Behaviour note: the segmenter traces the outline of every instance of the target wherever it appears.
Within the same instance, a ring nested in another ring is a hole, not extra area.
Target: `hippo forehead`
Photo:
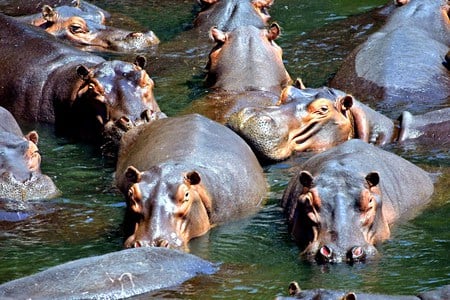
[[[62,7],[56,7],[55,9],[58,14],[59,19],[67,19],[74,16],[80,17],[87,21],[91,21],[93,23],[102,24],[104,21],[105,17],[103,13],[99,11],[93,12],[87,12],[83,10],[78,7],[64,6],[60,6]]]
[[[137,66],[131,63],[129,63],[121,61],[113,60],[115,61],[106,61],[98,65],[95,69],[94,74],[96,78],[106,78],[119,76],[117,77],[122,77],[127,74],[125,73],[128,72],[136,71],[138,70]]]
[[[179,185],[183,183],[183,172],[177,169],[172,168],[171,166],[164,168],[158,167],[160,166],[155,166],[144,172],[142,174],[141,180],[139,184],[142,194],[144,198],[150,198],[150,197],[154,200],[158,200],[158,198],[153,199],[153,197],[166,195],[165,199],[172,198],[175,194]]]

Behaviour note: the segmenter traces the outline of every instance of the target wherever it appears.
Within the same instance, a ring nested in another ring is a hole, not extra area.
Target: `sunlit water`
[[[255,216],[214,228],[206,235],[190,242],[191,253],[214,262],[221,263],[220,271],[215,275],[198,277],[176,288],[155,293],[150,295],[169,298],[271,299],[278,295],[287,295],[288,282],[297,280],[303,289],[326,288],[390,294],[412,294],[450,283],[450,269],[448,261],[450,234],[448,218],[450,209],[448,188],[450,180],[448,149],[410,149],[391,146],[387,148],[438,175],[435,194],[429,207],[414,219],[394,227],[391,240],[380,247],[380,256],[377,260],[351,266],[344,264],[323,266],[304,262],[299,256],[299,251],[287,232],[287,227],[278,202],[291,175],[292,167],[304,159],[300,157],[264,167],[271,187],[266,206]],[[42,213],[22,222],[1,224],[0,241],[0,283],[40,271],[57,264],[83,257],[103,254],[121,249],[122,238],[120,230],[124,208],[123,197],[112,188],[113,168],[91,147],[81,144],[74,144],[62,138],[55,138],[50,127],[38,126],[43,163],[42,170],[53,178],[62,192],[62,196],[49,202]],[[153,30],[163,40],[158,49],[147,55],[149,63],[147,69],[156,84],[155,94],[162,110],[171,116],[179,114],[194,100],[207,92],[202,85],[202,72],[211,42],[195,40],[187,33],[195,13],[194,1],[117,1],[99,0],[94,3],[112,12],[115,26]],[[373,23],[357,23],[333,28],[333,24],[347,20],[349,16],[362,13],[381,5],[387,1],[288,1],[276,0],[271,12],[272,18],[282,26],[283,34],[276,42],[283,47],[286,66],[293,77],[301,77],[308,86],[317,87],[325,84],[354,45],[372,29]],[[131,56],[112,55],[108,57],[132,60]],[[37,127],[24,125],[24,131]],[[149,295],[136,298],[147,299]]]

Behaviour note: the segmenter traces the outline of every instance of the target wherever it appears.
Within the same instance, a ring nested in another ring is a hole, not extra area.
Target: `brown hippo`
[[[445,56],[449,50],[450,42],[450,25],[449,16],[450,6],[446,0],[411,0],[408,4],[395,9],[388,19],[386,24],[377,32],[371,35],[368,40],[354,50],[343,63],[341,68],[330,82],[330,86],[349,92],[363,101],[374,105],[379,110],[385,113],[391,113],[393,108],[403,110],[408,110],[414,113],[423,113],[441,105],[448,106],[450,94],[450,72],[445,66]]]
[[[373,257],[377,252],[375,246],[390,237],[390,227],[401,218],[405,219],[427,204],[433,192],[433,183],[428,173],[401,157],[358,139],[353,139],[326,151],[315,155],[302,164],[290,181],[283,195],[281,203],[288,220],[288,229],[308,260],[316,260],[320,263],[331,262],[354,262]]]
[[[135,52],[145,50],[159,43],[157,36],[151,30],[145,33],[139,32],[133,32],[104,25],[105,17],[102,11],[83,10],[83,6],[62,6],[54,8],[48,5],[44,5],[40,14],[18,17],[18,19],[44,29],[49,33],[76,46],[86,50],[105,51]]]
[[[200,33],[208,33],[213,26],[225,32],[231,31],[241,26],[254,26],[257,28],[262,29],[266,26],[270,16],[268,13],[268,8],[273,4],[274,0],[199,0],[203,8],[194,21],[194,25]]]
[[[377,145],[383,145],[393,142],[403,142],[407,140],[413,140],[417,143],[428,143],[430,139],[445,146],[449,141],[450,107],[418,116],[413,116],[408,112],[404,112],[398,121],[394,121],[356,100],[351,96],[339,90],[327,87],[317,88],[298,88],[291,86],[284,89],[276,106],[262,107],[250,107],[244,108],[230,116],[227,125],[246,140],[261,160],[277,161],[286,159],[296,152],[313,151],[320,152],[353,138],[358,138]]]
[[[211,35],[217,44],[210,52],[207,67],[206,83],[213,91],[205,98],[195,102],[191,111],[203,114],[223,124],[233,112],[250,105],[263,106],[275,104],[282,89],[290,83],[291,79],[282,61],[282,49],[273,41],[281,34],[280,27],[273,23],[269,30],[257,28],[253,26],[242,26],[230,32],[224,32],[216,28],[211,29]]]
[[[266,196],[267,184],[260,165],[248,145],[236,134],[224,126],[197,114],[161,119],[128,131],[123,137],[116,170],[115,184],[126,197],[127,210],[124,222],[126,239],[124,247],[158,246],[185,249],[190,239],[203,235],[215,225],[256,212],[261,206]]]
[[[133,121],[140,118],[141,113],[147,110],[155,112],[160,110],[153,96],[153,82],[143,68],[145,64],[145,58],[139,56],[134,64],[117,60],[105,61],[102,57],[87,53],[66,45],[47,33],[32,26],[18,21],[11,17],[0,15],[0,51],[3,56],[4,66],[0,78],[0,104],[6,108],[18,119],[51,123],[55,123],[56,132],[96,142],[107,124],[124,116]]]
[[[5,14],[13,16],[21,16],[33,14],[40,13],[44,5],[48,5],[54,8],[61,6],[77,6],[86,13],[91,13],[91,17],[100,14],[104,16],[104,18],[109,18],[110,14],[106,11],[95,5],[85,1],[81,0],[2,0],[0,3],[0,11]]]
[[[0,200],[16,200],[21,202],[29,200],[38,199],[51,198],[57,196],[59,192],[52,180],[47,176],[41,173],[40,167],[41,159],[37,145],[39,137],[37,131],[32,131],[24,136],[19,126],[13,116],[4,108],[0,106],[0,119],[2,120],[0,126]]]

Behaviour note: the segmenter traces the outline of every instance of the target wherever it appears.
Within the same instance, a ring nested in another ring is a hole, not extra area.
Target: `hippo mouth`
[[[290,136],[289,140],[291,140],[293,144],[294,143],[295,143],[295,147],[297,151],[302,151],[307,150],[307,148],[311,143],[310,138],[318,132],[319,132],[321,128],[321,124],[316,121],[314,121],[301,127],[297,130],[293,132]]]
[[[47,176],[42,174],[38,174],[32,173],[29,179],[28,179],[23,182],[15,178],[12,174],[8,173],[4,173],[0,179],[0,198],[7,199],[21,200],[24,201],[39,199],[52,198],[57,196],[61,193],[56,187],[51,179]]]

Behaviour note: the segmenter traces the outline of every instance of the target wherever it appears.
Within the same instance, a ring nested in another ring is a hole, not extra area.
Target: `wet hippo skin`
[[[358,139],[353,139],[326,151],[315,155],[299,166],[284,192],[281,203],[288,221],[288,230],[298,244],[305,258],[319,263],[336,262],[354,262],[372,258],[378,253],[375,246],[390,237],[390,227],[401,219],[405,220],[427,204],[434,190],[433,183],[428,173],[403,158]]]
[[[0,37],[2,41],[0,47],[5,63],[0,78],[0,104],[9,110],[17,119],[41,122],[54,123],[57,133],[96,142],[100,139],[106,125],[123,117],[133,121],[140,119],[143,111],[161,111],[153,96],[153,82],[143,68],[147,60],[138,56],[134,64],[117,60],[107,61],[99,56],[87,53],[66,45],[47,33],[30,25],[24,24],[11,17],[0,15]]]
[[[205,234],[211,227],[252,214],[260,209],[266,196],[267,184],[260,165],[252,151],[242,139],[228,128],[202,116],[194,114],[157,120],[129,131],[124,135],[116,169],[115,180],[116,185],[125,196],[127,207],[124,223],[125,227],[125,247],[158,246],[185,249],[190,239]]]

